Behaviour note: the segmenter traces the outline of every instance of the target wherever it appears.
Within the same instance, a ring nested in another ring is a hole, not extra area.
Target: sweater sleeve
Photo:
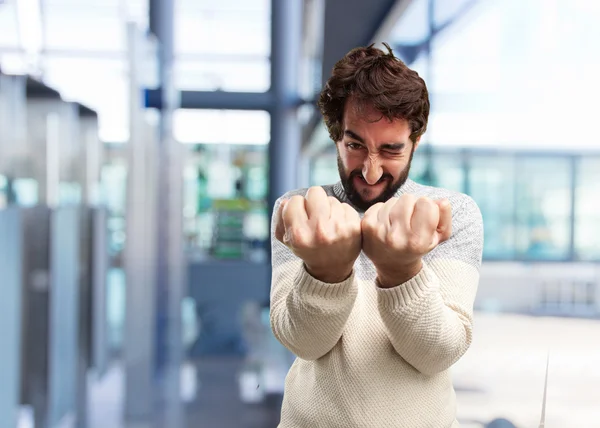
[[[405,283],[389,289],[378,288],[378,307],[392,344],[397,353],[416,369],[425,375],[433,375],[449,368],[465,354],[472,340],[473,307],[479,280],[479,273],[483,248],[483,224],[480,211],[475,202],[469,197],[465,197],[464,202],[453,215],[453,234],[451,238],[440,245],[424,258],[422,271]]]
[[[270,299],[270,324],[275,337],[287,348],[297,356],[306,360],[316,360],[328,353],[340,340],[348,318],[352,310],[357,294],[357,286],[354,273],[346,280],[340,283],[330,284],[322,282],[312,277],[305,269],[302,260],[296,257],[291,250],[274,237],[275,223],[273,217],[271,231],[272,259],[272,277]],[[275,215],[284,196],[277,201],[273,211]]]

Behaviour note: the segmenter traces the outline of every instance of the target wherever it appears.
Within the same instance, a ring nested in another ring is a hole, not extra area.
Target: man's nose
[[[362,173],[364,178],[369,185],[373,185],[377,183],[382,176],[383,170],[379,161],[376,156],[368,156],[364,163]]]

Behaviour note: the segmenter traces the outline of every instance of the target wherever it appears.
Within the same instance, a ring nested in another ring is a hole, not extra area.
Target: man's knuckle
[[[416,252],[420,252],[421,251],[423,246],[424,246],[422,237],[416,234],[412,234],[408,237],[407,242],[407,247],[412,251]]]
[[[398,246],[400,242],[399,241],[395,235],[396,234],[391,233],[387,233],[385,236],[384,243],[387,247],[394,248]]]
[[[314,234],[315,242],[321,245],[328,245],[331,241],[331,234],[329,231],[329,227],[325,221],[318,221],[315,225],[314,230]]]

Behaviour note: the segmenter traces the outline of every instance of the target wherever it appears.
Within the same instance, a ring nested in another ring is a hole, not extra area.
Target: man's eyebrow
[[[395,151],[402,151],[406,145],[406,143],[385,143],[387,144],[382,144],[380,147],[380,149]]]
[[[350,130],[345,130],[344,133],[345,135],[362,143],[365,144],[364,139],[360,136],[354,132]]]
[[[401,151],[405,148],[407,144],[403,142],[396,143],[385,143],[379,146],[379,149],[385,150],[396,151]],[[355,132],[351,130],[344,130],[344,134],[349,137],[360,142],[360,143],[365,144],[365,142],[363,138]]]

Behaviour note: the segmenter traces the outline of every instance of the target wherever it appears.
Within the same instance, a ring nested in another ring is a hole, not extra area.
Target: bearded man
[[[412,158],[427,127],[430,106],[426,83],[387,48],[387,52],[371,46],[352,50],[337,63],[319,98],[319,105],[331,137],[337,148],[340,181],[335,184],[291,191],[276,200],[272,222],[272,244],[271,327],[278,340],[297,356],[286,378],[280,428],[456,428],[456,398],[449,369],[469,348],[472,338],[473,305],[478,285],[483,245],[483,226],[480,210],[469,196],[448,190],[420,185],[408,178]]]

